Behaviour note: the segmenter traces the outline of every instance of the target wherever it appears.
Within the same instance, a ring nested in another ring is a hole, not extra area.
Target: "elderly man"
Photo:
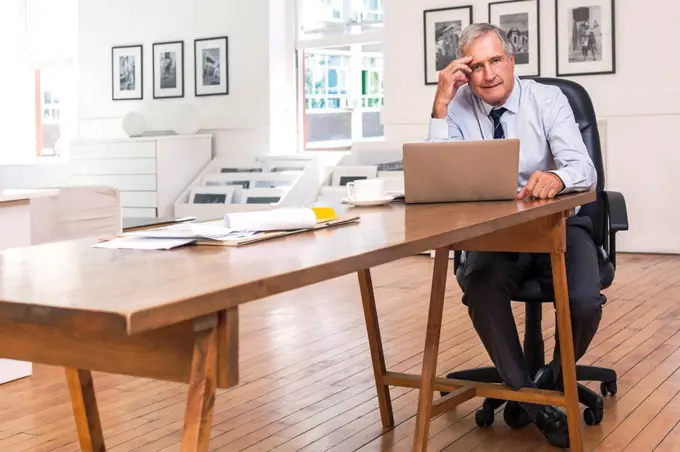
[[[440,73],[430,121],[429,141],[520,138],[520,160],[517,198],[552,198],[559,194],[590,189],[595,186],[597,175],[581,136],[568,101],[558,88],[520,79],[514,75],[513,46],[501,29],[489,24],[471,24],[462,33],[458,48],[458,58]],[[526,387],[559,388],[561,381],[560,359],[557,347],[552,362],[533,381],[526,366],[511,308],[511,297],[528,273],[539,274],[546,288],[552,288],[550,259],[548,255],[535,254],[470,252],[466,254],[463,278],[464,300],[475,328],[504,382],[515,389]],[[577,361],[584,354],[598,328],[605,297],[601,295],[597,254],[592,237],[592,225],[589,218],[579,216],[568,219],[566,260],[575,353]],[[533,421],[553,446],[568,447],[568,434],[566,416],[554,407],[520,404],[523,408],[521,426]]]

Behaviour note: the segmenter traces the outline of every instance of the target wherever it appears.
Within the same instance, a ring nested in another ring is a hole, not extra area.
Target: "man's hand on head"
[[[563,181],[559,176],[552,172],[536,171],[531,176],[527,183],[517,195],[517,199],[523,199],[527,197],[531,197],[537,199],[552,199],[565,188]]]
[[[466,56],[452,62],[446,67],[440,71],[438,79],[438,85],[433,106],[432,115],[433,118],[445,118],[448,110],[448,106],[456,95],[458,89],[468,82],[468,76],[471,71],[468,65],[472,60],[472,57]]]

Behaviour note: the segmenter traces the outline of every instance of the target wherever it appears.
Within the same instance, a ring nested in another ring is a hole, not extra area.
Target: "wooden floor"
[[[222,451],[325,451],[410,451],[418,394],[413,390],[391,389],[397,427],[384,433],[381,428],[356,276],[349,276],[243,306],[241,328],[242,383],[232,390],[220,391],[216,401],[211,449]],[[601,327],[582,363],[613,367],[619,374],[619,394],[606,399],[605,419],[600,426],[583,428],[587,450],[644,452],[680,450],[680,256],[633,256],[621,256],[616,282],[609,292]],[[95,373],[95,382],[108,451],[179,451],[186,393],[185,385]],[[0,451],[79,451],[63,370],[36,365],[34,377],[0,386]],[[427,298],[433,260],[423,255],[373,270],[388,370],[419,373],[427,313]],[[532,424],[518,432],[510,430],[499,415],[491,428],[477,429],[473,416],[482,399],[474,399],[432,421],[430,445],[431,451],[552,451]],[[490,364],[487,355],[473,330],[454,280],[450,277],[442,333],[438,371],[442,376],[451,370]],[[554,320],[548,305],[543,319],[547,355],[552,356]],[[523,330],[522,304],[514,304],[518,327]]]

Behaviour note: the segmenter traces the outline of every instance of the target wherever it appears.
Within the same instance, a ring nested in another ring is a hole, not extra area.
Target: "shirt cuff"
[[[449,127],[447,119],[431,118],[429,126],[429,135],[430,139],[449,139]]]
[[[573,184],[570,177],[568,173],[562,170],[553,170],[549,172],[551,172],[557,175],[562,181],[564,185],[564,189],[558,194],[562,194],[567,193],[573,189]]]

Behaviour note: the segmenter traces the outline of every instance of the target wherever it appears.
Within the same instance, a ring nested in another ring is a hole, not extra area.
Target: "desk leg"
[[[72,403],[81,450],[83,452],[102,452],[106,450],[99,416],[92,376],[89,370],[66,368],[65,370]]]
[[[390,394],[388,385],[384,382],[383,378],[386,373],[386,367],[380,332],[374,293],[370,269],[366,269],[358,272],[359,282],[367,331],[371,355],[378,400],[379,407],[382,423],[385,428],[390,428],[394,426],[394,420]]]
[[[419,452],[427,450],[430,422],[432,415],[433,394],[437,367],[437,361],[443,312],[449,255],[449,247],[436,249],[432,282],[430,303],[423,361],[422,375],[420,385],[415,434],[413,450]]]
[[[195,321],[196,336],[194,346],[187,405],[185,413],[184,432],[181,448],[181,452],[208,452],[213,409],[215,397],[217,374],[217,351],[218,325],[217,314]]]
[[[570,445],[570,450],[579,452],[583,450],[582,436],[580,431],[581,427],[574,354],[566,271],[565,257],[563,252],[552,252],[551,257],[558,327],[558,334],[560,345],[565,400],[568,422]]]

